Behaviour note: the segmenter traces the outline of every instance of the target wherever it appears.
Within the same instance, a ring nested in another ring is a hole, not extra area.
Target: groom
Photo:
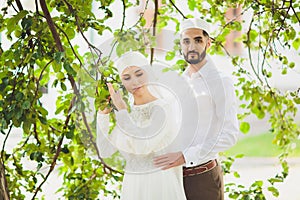
[[[183,74],[184,77],[193,89],[197,98],[199,114],[199,120],[198,124],[200,128],[194,133],[183,133],[186,134],[192,134],[195,136],[189,147],[180,152],[169,153],[155,158],[153,163],[157,166],[165,170],[176,166],[183,165],[184,186],[186,195],[188,200],[224,200],[224,189],[222,169],[217,159],[219,153],[226,150],[235,144],[239,132],[236,107],[236,98],[233,84],[230,78],[225,76],[219,72],[209,56],[206,53],[211,44],[209,24],[205,21],[200,19],[187,19],[182,22],[180,41],[182,53],[188,65]]]

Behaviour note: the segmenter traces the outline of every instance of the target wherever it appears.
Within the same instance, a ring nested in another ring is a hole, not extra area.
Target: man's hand
[[[155,157],[153,161],[155,166],[160,168],[164,170],[170,169],[170,168],[182,165],[185,163],[185,160],[183,155],[182,152],[177,152],[173,153],[170,153]]]

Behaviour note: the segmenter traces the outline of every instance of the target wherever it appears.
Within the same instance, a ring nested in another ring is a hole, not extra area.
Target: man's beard
[[[190,51],[185,55],[184,56],[185,60],[190,64],[197,64],[201,62],[203,59],[204,61],[204,59],[206,55],[206,46],[205,48],[201,54],[197,53],[199,52],[194,51]],[[190,53],[197,54],[197,58],[195,59],[189,59],[189,54],[192,54]]]

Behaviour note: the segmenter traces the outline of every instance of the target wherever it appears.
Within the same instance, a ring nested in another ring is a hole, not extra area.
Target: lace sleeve
[[[117,150],[114,146],[111,141],[113,141],[115,133],[113,133],[110,135],[108,135],[109,129],[109,114],[103,114],[97,113],[97,134],[96,141],[97,147],[99,150],[100,156],[104,158],[111,156],[113,153],[117,151]]]

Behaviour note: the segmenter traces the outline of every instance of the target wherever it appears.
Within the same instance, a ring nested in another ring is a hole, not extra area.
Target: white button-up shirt
[[[218,153],[228,149],[236,143],[237,137],[239,130],[237,116],[237,105],[234,86],[232,80],[219,72],[209,56],[206,56],[207,61],[203,67],[198,71],[189,76],[188,69],[183,73],[183,77],[186,78],[193,90],[197,99],[199,116],[198,127],[195,133],[188,133],[190,134],[194,134],[194,138],[190,146],[183,151],[183,153],[186,163],[186,167],[191,167],[199,165],[218,157]]]

